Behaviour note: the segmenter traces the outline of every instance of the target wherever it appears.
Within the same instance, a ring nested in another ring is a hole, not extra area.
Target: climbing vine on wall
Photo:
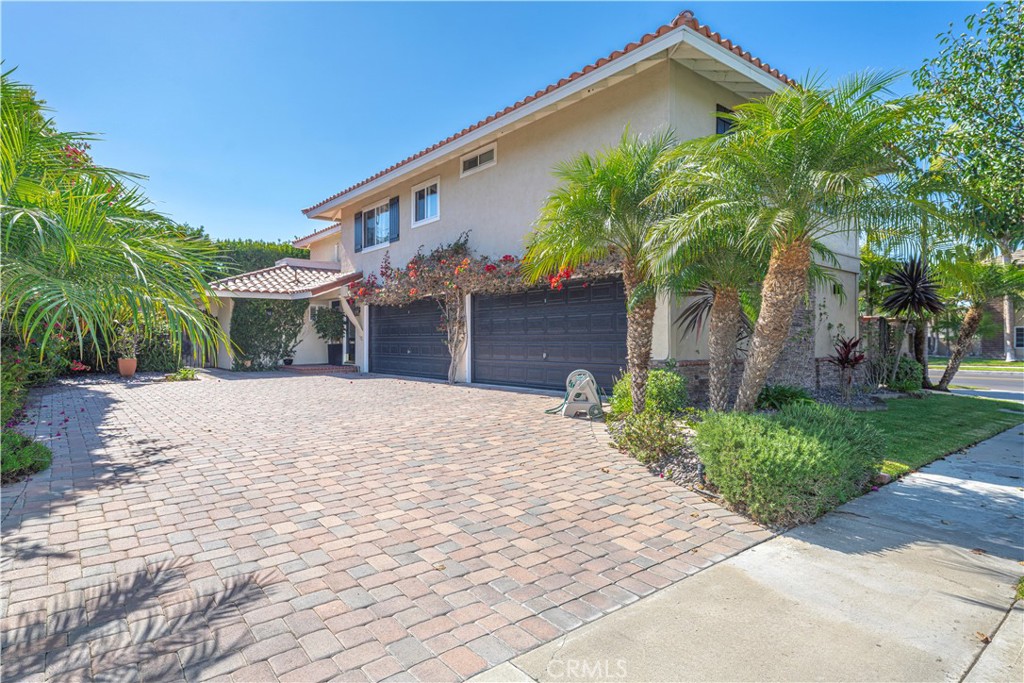
[[[235,299],[231,320],[230,335],[232,343],[235,347],[234,369],[255,371],[272,369],[278,366],[283,359],[293,355],[297,346],[304,322],[305,314],[309,300]]]
[[[466,295],[471,294],[499,294],[523,291],[537,285],[526,282],[519,271],[520,261],[515,255],[507,254],[498,258],[476,255],[469,246],[468,232],[461,234],[453,243],[439,245],[426,254],[422,246],[404,268],[392,266],[389,253],[384,256],[379,275],[371,274],[362,281],[349,285],[352,303],[387,306],[405,306],[421,299],[429,298],[438,304],[441,315],[439,329],[447,335],[445,340],[451,359],[448,375],[449,384],[455,382],[459,359],[463,357],[467,338],[466,327]],[[598,264],[589,264],[576,271],[565,270],[546,279],[551,289],[562,289],[566,280],[575,277],[602,277],[617,271],[618,261],[611,259]]]

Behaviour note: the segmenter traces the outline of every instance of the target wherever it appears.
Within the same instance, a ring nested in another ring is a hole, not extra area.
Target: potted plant
[[[285,366],[291,366],[295,360],[291,357],[286,357],[282,359]]]
[[[343,342],[347,324],[347,317],[343,311],[333,308],[320,308],[312,311],[311,316],[314,328],[320,338],[328,343],[328,362],[333,365],[341,365],[344,357],[344,347]]]
[[[133,377],[137,368],[137,353],[140,336],[132,325],[120,322],[117,326],[117,335],[114,341],[114,350],[117,356],[119,373],[122,377],[129,378]]]

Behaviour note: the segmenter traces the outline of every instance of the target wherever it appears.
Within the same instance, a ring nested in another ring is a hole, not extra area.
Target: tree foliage
[[[234,369],[258,371],[275,369],[284,358],[291,357],[295,352],[304,323],[304,316],[309,304],[309,300],[236,299],[232,313],[230,333],[231,341],[237,350],[234,359]]]
[[[554,174],[557,184],[542,206],[535,230],[529,237],[523,264],[524,275],[533,280],[571,272],[588,263],[612,261],[621,269],[629,309],[627,313],[627,369],[632,379],[633,404],[638,412],[645,404],[646,382],[651,355],[655,288],[649,286],[655,274],[655,257],[649,243],[655,225],[675,208],[672,202],[651,202],[670,166],[664,156],[675,146],[675,138],[669,131],[646,138],[632,135],[627,128],[617,145],[596,154],[583,152],[557,165]]]
[[[37,338],[42,348],[53,342],[58,329],[84,346],[87,339],[97,346],[110,346],[116,320],[127,320],[144,332],[167,323],[176,349],[186,334],[200,352],[212,352],[221,334],[215,320],[204,312],[211,296],[207,284],[209,272],[217,272],[217,252],[207,241],[188,236],[186,231],[154,211],[137,183],[141,176],[98,166],[89,152],[90,134],[59,131],[31,87],[14,81],[8,71],[2,77],[0,104],[3,132],[0,148],[0,218],[3,271],[0,277],[0,314],[13,331],[23,339]]]
[[[933,148],[952,162],[974,188],[986,211],[1021,232],[1024,221],[1024,49],[1024,3],[1014,0],[1010,2],[991,3],[981,12],[966,18],[966,31],[958,33],[952,27],[939,37],[941,51],[914,73],[914,83],[932,102],[929,121]]]

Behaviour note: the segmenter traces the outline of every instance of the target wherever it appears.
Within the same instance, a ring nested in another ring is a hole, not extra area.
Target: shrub
[[[10,429],[4,429],[0,434],[0,479],[5,482],[9,482],[32,473],[44,470],[50,466],[52,458],[52,453],[46,446]]]
[[[688,405],[688,396],[685,378],[673,371],[656,369],[650,371],[648,378],[645,411],[652,411],[664,414],[681,413]],[[615,384],[610,402],[610,413],[613,418],[618,418],[632,413],[633,408],[629,373],[625,373]]]
[[[881,463],[885,444],[880,432],[850,411],[816,404],[796,404],[784,407],[775,414],[709,413],[695,428],[694,446],[710,480],[730,503],[759,522],[770,525],[792,525],[812,520],[860,494]]]
[[[814,402],[809,393],[803,388],[787,385],[766,385],[759,394],[755,408],[763,410],[779,410],[786,406],[796,404],[809,404]]]
[[[621,450],[628,453],[644,464],[660,461],[663,458],[681,449],[685,444],[685,439],[674,417],[669,414],[648,409],[638,414],[629,413],[611,427],[612,443]]]
[[[195,368],[189,367],[182,367],[175,371],[175,372],[165,375],[165,380],[173,382],[176,381],[190,381],[197,380],[197,372]]]
[[[171,373],[182,367],[181,353],[174,347],[168,327],[164,324],[154,330],[150,330],[148,335],[139,342],[137,350],[138,372],[156,372]]]
[[[234,360],[234,370],[266,370],[275,368],[283,359],[293,355],[303,328],[305,311],[308,306],[308,300],[239,299],[235,301],[231,319],[230,338],[239,351]],[[245,366],[245,360],[251,361],[249,367]]]
[[[891,390],[901,392],[914,392],[922,390],[923,374],[923,370],[922,365],[915,360],[905,356],[900,358],[894,379],[888,382],[888,386]]]

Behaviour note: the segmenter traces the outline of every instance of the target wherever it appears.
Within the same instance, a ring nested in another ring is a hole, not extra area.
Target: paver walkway
[[[549,396],[367,376],[304,377],[215,374],[197,382],[64,384],[34,395],[28,428],[51,443],[55,456],[51,470],[2,490],[4,560],[2,610],[4,675],[11,680],[327,680],[460,680],[509,659],[770,537],[768,532],[663,480],[606,446],[601,426],[542,413],[557,402]]]
[[[1011,609],[1024,552],[1024,436],[1023,425],[852,502],[815,523],[792,530],[655,595],[478,676],[476,681],[928,681],[951,680],[1018,682],[1024,680],[1024,608]]]

